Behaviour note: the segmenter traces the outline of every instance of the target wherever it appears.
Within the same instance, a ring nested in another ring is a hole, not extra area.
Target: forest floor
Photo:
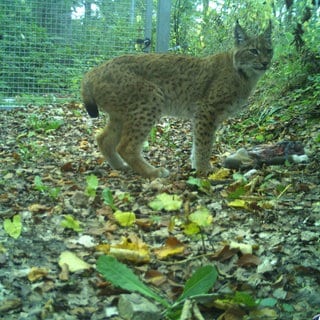
[[[94,138],[106,121],[105,117],[93,121],[89,120],[81,105],[75,103],[45,106],[30,106],[0,112],[1,141],[0,148],[0,319],[122,319],[116,309],[119,296],[126,291],[113,286],[96,271],[95,266],[99,256],[111,252],[134,272],[140,279],[170,302],[175,301],[182,291],[186,282],[199,267],[209,265],[217,267],[218,279],[208,293],[215,293],[205,302],[197,301],[204,319],[311,319],[320,313],[320,188],[319,183],[320,163],[319,104],[312,102],[308,104],[284,100],[248,110],[238,118],[227,120],[218,133],[212,161],[218,173],[207,179],[195,179],[189,163],[191,144],[190,123],[173,120],[163,122],[156,127],[145,147],[145,155],[155,165],[163,165],[171,171],[169,178],[150,181],[133,174],[124,174],[110,169],[101,157]],[[240,171],[222,169],[221,165],[225,157],[242,147],[250,147],[262,143],[270,144],[286,140],[301,141],[308,156],[308,162],[263,166],[246,176],[248,169]],[[156,208],[150,203],[157,198],[161,205]],[[171,195],[168,200],[158,198],[165,193]],[[133,217],[127,226],[123,221]]]

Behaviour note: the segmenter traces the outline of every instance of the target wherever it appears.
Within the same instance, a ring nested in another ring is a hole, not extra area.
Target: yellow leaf
[[[200,207],[199,209],[189,215],[189,220],[194,223],[200,227],[206,227],[212,224],[213,218],[210,212],[207,208],[203,207]]]
[[[230,207],[237,208],[248,209],[248,206],[246,201],[241,199],[236,199],[236,200],[229,202],[228,205]]]
[[[109,254],[115,257],[119,260],[127,260],[131,261],[135,263],[146,263],[150,261],[150,254],[148,245],[141,240],[135,235],[132,235],[128,238],[123,238],[121,242],[117,244],[111,245],[110,246]]]
[[[41,268],[33,267],[28,274],[28,280],[31,282],[33,282],[41,279],[46,277],[48,274],[49,270],[45,268]]]
[[[212,175],[209,175],[208,179],[211,180],[223,180],[230,176],[231,171],[229,169],[225,168],[223,168],[219,169],[217,172],[210,174]]]
[[[155,249],[154,252],[156,254],[157,258],[161,260],[164,259],[168,258],[170,256],[179,254],[183,253],[185,249],[185,245],[178,240],[174,237],[169,237],[166,242],[164,246],[158,249]]]
[[[255,319],[263,319],[274,320],[279,319],[277,314],[275,310],[268,308],[262,308],[264,309],[254,310],[250,312],[250,316],[254,318]]]
[[[195,223],[191,222],[191,223],[184,225],[184,233],[187,235],[192,235],[196,234],[200,232],[200,230],[199,226]]]
[[[114,217],[117,222],[123,227],[128,227],[132,226],[135,222],[136,221],[136,217],[134,213],[132,212],[123,212],[119,210],[118,210],[114,213]]]
[[[110,244],[101,244],[96,246],[96,250],[102,252],[106,254],[109,254],[110,250]]]
[[[90,269],[92,266],[84,261],[78,257],[73,253],[69,251],[65,251],[61,253],[59,260],[59,265],[62,269],[65,264],[68,265],[69,271],[71,272],[82,271],[80,270]]]
[[[231,241],[229,246],[230,246],[231,251],[233,249],[237,249],[241,251],[242,254],[252,254],[253,250],[253,246],[250,244],[239,243]]]

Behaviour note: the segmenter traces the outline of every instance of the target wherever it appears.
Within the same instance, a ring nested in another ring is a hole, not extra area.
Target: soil
[[[212,162],[220,176],[190,184],[190,176],[196,177],[190,167],[189,160],[191,145],[190,123],[173,120],[164,121],[156,127],[144,151],[146,157],[155,165],[163,165],[171,171],[169,178],[150,181],[133,174],[111,170],[103,160],[96,146],[95,135],[106,122],[105,116],[92,122],[78,103],[70,103],[62,105],[33,106],[0,112],[1,139],[0,150],[1,165],[0,172],[0,319],[13,319],[111,319],[106,310],[116,305],[120,294],[125,292],[105,280],[95,269],[97,258],[102,255],[101,245],[110,246],[121,243],[126,239],[130,242],[141,241],[150,249],[150,259],[143,263],[121,257],[123,262],[146,283],[170,301],[174,301],[181,294],[184,284],[197,268],[206,265],[215,265],[219,273],[218,280],[210,291],[220,297],[211,303],[199,306],[204,319],[291,319],[311,319],[320,313],[320,254],[319,231],[320,223],[319,150],[319,121],[309,121],[314,117],[307,114],[267,125],[268,131],[277,132],[269,143],[277,142],[287,138],[302,141],[309,158],[307,162],[258,167],[248,175],[244,175],[250,170],[225,172],[221,167],[224,157],[243,146],[243,136],[250,136],[250,127],[244,124],[253,115],[248,112],[237,119],[227,121],[217,135],[217,141]],[[180,196],[183,201],[181,207],[172,211],[151,209],[149,203],[162,193]],[[196,232],[186,233],[190,214],[201,208],[207,208],[213,220]],[[81,270],[67,270],[59,262],[64,251],[72,252],[92,267]],[[163,247],[169,238],[185,248],[179,253],[169,253],[161,259],[154,250]],[[137,221],[131,226],[120,226],[114,215],[115,210],[134,213]],[[21,216],[22,230],[15,235],[4,229],[5,221]],[[235,300],[236,292],[247,292],[256,302],[255,307]],[[98,187],[90,191],[87,180],[88,176],[98,177]],[[107,203],[103,194],[105,188],[112,193],[114,208]],[[70,215],[81,228],[63,224]],[[239,125],[242,131],[239,140]],[[113,319],[121,319],[118,314]]]

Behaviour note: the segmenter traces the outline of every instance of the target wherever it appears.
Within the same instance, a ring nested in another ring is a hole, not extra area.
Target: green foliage
[[[27,126],[36,131],[41,131],[50,132],[59,129],[64,123],[65,122],[61,119],[41,119],[38,115],[32,114],[27,120]]]
[[[61,189],[62,188],[56,187],[51,187],[44,184],[40,176],[35,176],[34,181],[34,188],[42,193],[42,194],[47,195],[51,198],[53,199],[57,199],[59,196]]]
[[[15,239],[19,238],[20,234],[21,236],[22,226],[21,217],[18,213],[17,215],[13,216],[12,220],[10,219],[5,219],[3,223],[3,225],[4,229],[9,236]]]
[[[69,215],[65,215],[64,218],[65,219],[61,221],[61,226],[65,228],[70,229],[76,232],[81,232],[82,230],[81,225],[80,227],[80,222],[73,217],[74,216]]]
[[[233,301],[239,304],[244,305],[248,307],[255,307],[257,304],[254,298],[249,293],[245,292],[243,292],[237,291],[234,296],[233,299]]]
[[[86,193],[89,197],[93,197],[93,199],[96,195],[96,191],[98,187],[99,182],[98,177],[92,174],[86,177],[86,184],[87,182],[86,189]]]
[[[196,186],[199,190],[200,191],[209,194],[211,191],[211,184],[209,180],[207,179],[196,178],[191,176],[190,176],[187,181],[188,184],[192,186]]]
[[[211,265],[203,266],[196,270],[189,280],[185,284],[183,292],[174,304],[172,304],[166,299],[161,296],[154,290],[145,285],[127,266],[119,262],[113,256],[100,256],[97,262],[97,269],[104,277],[114,285],[128,291],[139,293],[158,302],[166,308],[166,314],[169,319],[179,319],[179,312],[173,312],[173,310],[177,310],[181,311],[183,302],[190,297],[195,298],[202,295],[207,294],[214,285],[217,279],[218,273],[215,267]]]
[[[108,205],[112,210],[116,211],[117,209],[114,203],[114,199],[111,191],[109,188],[105,188],[102,192],[102,197],[104,201],[104,203]]]
[[[23,161],[28,161],[32,159],[36,159],[40,157],[42,157],[42,158],[47,156],[49,152],[49,150],[46,146],[37,144],[36,142],[32,141],[26,143],[25,142],[21,143],[18,143],[19,150],[19,154]],[[33,132],[29,132],[28,136],[33,136],[31,135],[35,133]]]
[[[217,269],[213,265],[208,265],[200,268],[196,270],[192,276],[186,283],[182,295],[176,301],[179,302],[184,300],[190,297],[194,297],[200,295],[208,293],[215,283],[217,279],[218,275]]]
[[[164,209],[162,210],[169,211],[175,211],[180,209],[182,205],[182,201],[180,197],[177,195],[170,195],[166,193],[163,193],[156,196],[155,199],[149,202],[149,206],[154,210],[158,211]]]
[[[138,292],[143,295],[147,297],[151,298],[160,303],[165,307],[169,307],[169,303],[155,292],[139,280],[139,278],[125,265],[117,261],[114,257],[110,256],[100,256],[97,261],[97,270],[109,281],[114,285],[123,289],[133,292]]]

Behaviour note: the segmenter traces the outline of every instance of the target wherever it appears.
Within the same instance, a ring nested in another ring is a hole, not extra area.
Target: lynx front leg
[[[212,146],[214,137],[214,133],[216,129],[216,126],[212,115],[208,115],[198,115],[194,118],[193,125],[193,142],[191,158],[192,164],[192,168],[196,169],[198,175],[202,176],[206,176],[210,172],[212,168],[210,163],[210,159],[212,150]]]
[[[110,117],[110,121],[108,125],[104,128],[102,132],[97,138],[98,145],[101,152],[111,167],[116,170],[125,170],[129,168],[124,162],[116,150],[116,148],[120,140],[122,128],[120,121],[116,121]]]
[[[117,150],[121,156],[132,169],[143,177],[150,178],[165,177],[169,175],[169,171],[164,168],[155,168],[144,159],[141,154],[143,143],[146,139],[151,129],[153,122],[143,123],[138,120],[131,119],[131,121],[126,123],[122,131],[121,139],[119,144]]]

